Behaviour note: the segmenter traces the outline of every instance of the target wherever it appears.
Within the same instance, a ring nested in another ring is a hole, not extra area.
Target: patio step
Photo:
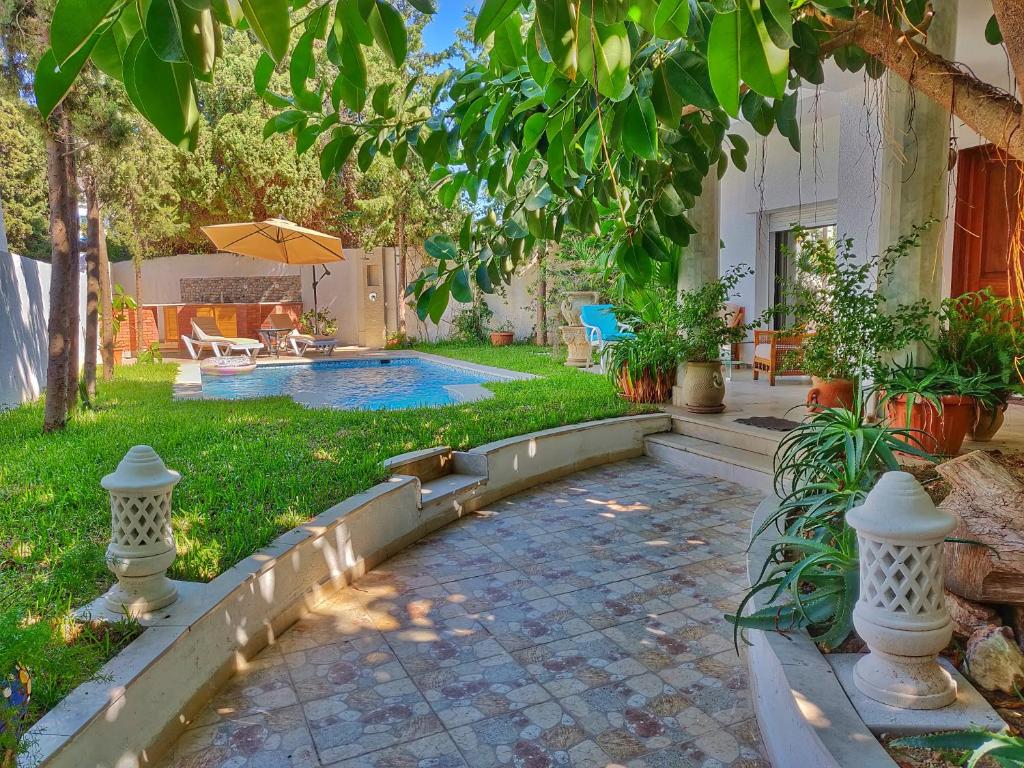
[[[772,457],[784,433],[772,431],[735,422],[736,414],[694,415],[673,407],[670,412],[674,433],[755,453]]]
[[[771,455],[706,440],[682,434],[665,432],[645,437],[645,452],[648,456],[686,470],[710,475],[767,493],[772,491],[773,464]]]
[[[422,509],[437,509],[461,500],[464,496],[469,494],[488,480],[485,476],[456,473],[450,473],[421,483],[420,489],[421,499],[420,504]]]

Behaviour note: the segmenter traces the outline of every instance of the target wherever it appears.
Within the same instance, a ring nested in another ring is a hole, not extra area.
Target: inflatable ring
[[[246,356],[232,356],[228,357],[216,357],[205,360],[200,365],[200,369],[203,374],[218,376],[226,376],[250,373],[256,368],[256,362]]]

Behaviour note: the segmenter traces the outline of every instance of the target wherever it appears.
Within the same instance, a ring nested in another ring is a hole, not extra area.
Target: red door
[[[1018,161],[1008,161],[1007,156],[992,145],[984,145],[963,150],[958,153],[957,196],[952,265],[952,296],[989,287],[996,295],[1007,296],[1014,281],[1010,274],[1010,253],[1020,209],[1022,166]],[[1021,249],[1015,248],[1019,264]],[[1015,287],[1014,294],[1020,293]]]

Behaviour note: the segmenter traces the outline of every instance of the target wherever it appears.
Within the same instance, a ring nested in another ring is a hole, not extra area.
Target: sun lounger
[[[214,355],[218,357],[224,356],[231,352],[240,352],[248,355],[253,361],[264,346],[262,342],[250,338],[234,337],[227,337],[222,334],[213,317],[193,317],[192,322],[193,335],[189,337],[184,335],[181,337],[193,359],[198,359],[204,349],[211,349]]]

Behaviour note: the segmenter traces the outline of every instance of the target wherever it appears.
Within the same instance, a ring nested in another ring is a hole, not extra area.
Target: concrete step
[[[772,431],[738,423],[733,420],[739,416],[723,414],[710,417],[706,415],[697,415],[674,411],[672,415],[674,433],[747,451],[761,454],[771,457],[785,433]]]
[[[447,505],[473,491],[487,481],[485,476],[451,473],[422,483],[420,488],[421,498],[421,508],[435,508]]]
[[[705,440],[687,435],[674,433],[661,433],[645,438],[645,451],[646,455],[686,470],[718,477],[767,493],[772,492],[773,463],[770,455]]]

